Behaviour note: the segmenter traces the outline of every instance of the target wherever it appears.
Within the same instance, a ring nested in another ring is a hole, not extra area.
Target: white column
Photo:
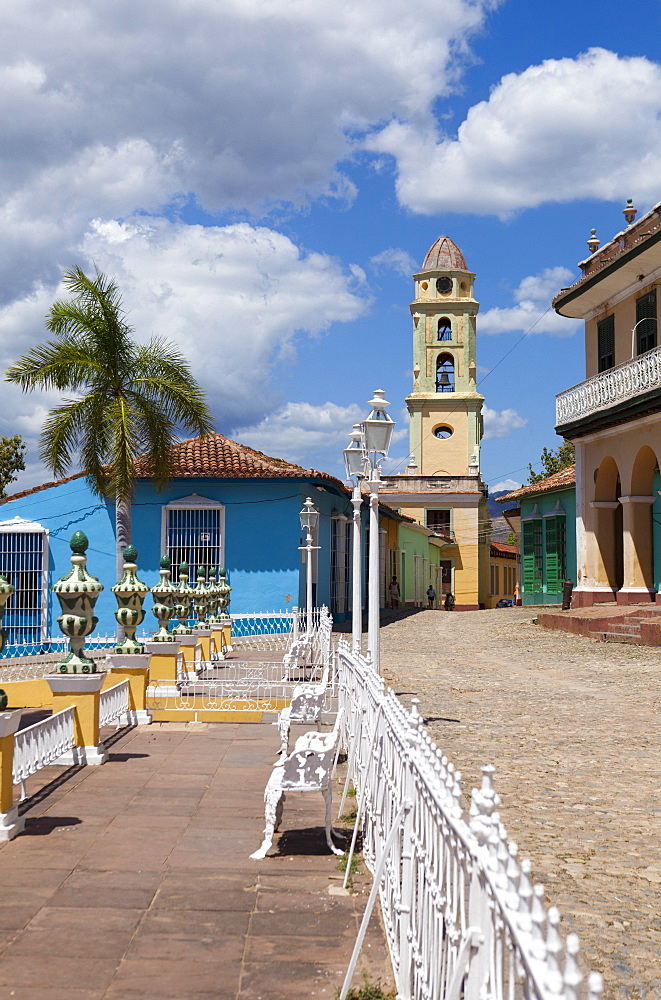
[[[374,478],[368,482],[370,493],[370,525],[369,548],[369,583],[368,606],[368,651],[375,669],[379,672],[379,638],[380,616],[379,597],[380,571],[379,567],[380,561],[380,545],[378,504],[379,478]]]
[[[353,508],[352,535],[352,648],[354,652],[362,652],[362,577],[361,554],[361,509],[362,499],[359,481],[353,486],[352,503]]]

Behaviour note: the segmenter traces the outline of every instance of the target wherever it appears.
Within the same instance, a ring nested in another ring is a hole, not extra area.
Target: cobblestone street
[[[661,651],[655,648],[603,643],[533,625],[534,610],[521,608],[466,613],[421,612],[388,624],[381,632],[383,673],[407,704],[415,695],[435,741],[461,771],[466,793],[480,781],[480,766],[489,762],[496,766],[495,786],[502,799],[501,816],[522,857],[531,857],[535,879],[546,886],[547,904],[557,904],[563,919],[563,933],[579,933],[586,966],[603,972],[606,997],[661,998],[661,720]]]

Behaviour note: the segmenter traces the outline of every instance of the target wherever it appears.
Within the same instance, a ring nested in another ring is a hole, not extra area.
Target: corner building
[[[661,280],[661,202],[635,223],[636,209],[629,203],[623,211],[628,226],[600,248],[594,230],[588,244],[592,254],[579,264],[582,277],[555,297],[553,304],[559,314],[585,321],[586,380],[556,396],[556,432],[576,445],[576,537],[577,581],[573,601],[575,607],[615,601],[623,605],[658,601],[661,588],[661,477],[658,470],[661,457],[661,349],[658,345],[657,289]]]
[[[417,569],[425,589],[431,582],[440,596],[451,590],[455,598],[457,610],[474,610],[488,605],[489,522],[484,488],[480,476],[480,443],[483,431],[482,416],[483,396],[476,390],[476,320],[479,304],[474,297],[475,274],[469,270],[461,250],[448,237],[442,236],[429,248],[420,271],[414,275],[415,298],[411,304],[413,351],[413,387],[406,400],[410,418],[410,461],[404,475],[385,477],[381,495],[385,502],[430,528],[444,540],[441,564],[441,580],[432,579],[426,566]],[[399,575],[398,566],[393,564],[392,575]]]

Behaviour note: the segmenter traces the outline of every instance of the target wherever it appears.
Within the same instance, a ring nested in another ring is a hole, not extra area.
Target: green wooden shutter
[[[533,522],[529,521],[523,521],[523,588],[525,593],[533,593],[535,589],[535,562]]]
[[[545,577],[546,593],[553,594],[560,592],[558,548],[558,529],[557,518],[548,516],[545,520]]]

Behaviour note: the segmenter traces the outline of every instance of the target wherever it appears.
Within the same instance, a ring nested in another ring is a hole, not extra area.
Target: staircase
[[[614,618],[600,623],[598,630],[593,630],[589,633],[592,637],[603,641],[661,646],[661,608],[650,607],[643,612],[638,610],[627,616]]]

